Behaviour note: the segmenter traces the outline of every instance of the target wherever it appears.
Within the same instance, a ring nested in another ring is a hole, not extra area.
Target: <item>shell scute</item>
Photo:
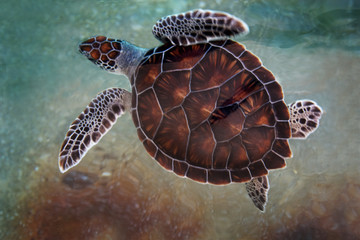
[[[270,100],[273,102],[275,102],[283,99],[283,96],[282,89],[279,83],[277,82],[273,82],[267,85],[266,86],[267,91],[268,91],[270,96]]]
[[[186,174],[187,177],[194,180],[199,182],[206,183],[207,181],[207,171],[206,169],[194,167],[190,165]]]
[[[227,166],[227,159],[229,158],[231,151],[231,146],[229,142],[224,142],[220,143],[217,143],[213,155],[213,168],[216,169],[225,169]]]
[[[145,62],[141,65],[141,71],[138,71],[136,78],[135,85],[138,92],[141,92],[148,88],[153,86],[155,80],[160,73],[161,71],[161,67],[162,55],[160,54],[154,54]]]
[[[183,47],[175,47],[166,52],[164,56],[163,71],[165,71],[177,69],[189,69],[191,68],[203,57],[210,46],[207,44],[197,44],[199,45],[195,45]]]
[[[208,173],[208,182],[214,184],[227,184],[231,182],[230,175],[229,171],[227,170],[209,170]]]
[[[143,142],[145,148],[149,154],[153,157],[155,156],[157,149],[157,148],[150,140],[146,139]]]
[[[153,139],[154,143],[165,153],[179,160],[185,159],[186,149],[188,139],[189,131],[184,112],[182,108],[178,107],[164,115],[160,125]]]
[[[261,107],[256,111],[247,117],[245,122],[244,127],[247,128],[263,126],[273,126],[275,123],[275,118],[272,106],[269,102]]]
[[[289,146],[288,140],[278,139],[277,138],[274,142],[272,150],[277,153],[277,154],[286,158],[288,158],[292,156],[292,154],[291,150]]]
[[[150,138],[152,138],[155,134],[163,115],[163,113],[161,110],[160,106],[158,104],[155,94],[152,89],[150,89],[138,95],[138,107],[137,105],[139,117],[141,119],[140,124],[141,127],[146,135]],[[151,107],[148,106],[151,105]]]
[[[289,110],[284,101],[280,101],[273,104],[273,109],[275,113],[277,120],[288,120],[290,119],[290,115]]]
[[[247,151],[244,146],[242,140],[240,136],[236,137],[230,141],[231,147],[231,153],[228,160],[227,168],[231,170],[246,168],[249,164],[250,163],[249,159],[247,155]]]
[[[220,96],[218,100],[218,106],[226,106],[234,103],[239,102],[244,99],[249,95],[250,95],[263,87],[263,86],[254,76],[251,72],[245,70],[230,79],[221,87]]]
[[[191,92],[185,99],[183,105],[182,105],[186,113],[190,129],[192,129],[204,121],[209,118],[209,113],[213,112],[219,95],[219,89],[215,88],[216,89],[212,89],[200,92]]]
[[[262,90],[257,92],[249,96],[241,102],[240,101],[239,105],[245,114],[245,115],[249,115],[258,110],[260,107],[269,102],[269,98],[267,93],[264,89]]]
[[[251,173],[252,177],[256,177],[263,176],[268,174],[268,171],[264,164],[262,160],[260,160],[255,162],[254,162],[249,165],[249,167],[248,167]]]
[[[269,149],[271,149],[272,143],[274,141],[275,137],[275,132],[273,128],[272,127],[260,126],[262,127],[257,127],[246,129],[243,130],[241,134],[242,138],[242,141],[247,150],[247,153],[249,158],[251,162],[253,162],[257,160],[260,160]]]
[[[259,68],[253,71],[253,75],[254,73],[260,81],[264,84],[274,81],[275,81],[275,76],[269,70],[262,66],[262,67]]]
[[[189,92],[190,71],[178,71],[174,72],[166,73],[161,73],[154,84],[154,89],[160,104],[163,111],[166,112],[177,106],[179,106],[183,101],[185,97]]]
[[[189,166],[186,162],[180,161],[174,161],[173,166],[173,171],[180,176],[185,176],[185,175],[187,171]]]
[[[212,149],[210,152],[209,149],[215,148],[215,141],[212,134],[209,122],[205,122],[195,129],[191,131],[186,159],[186,162],[193,166],[197,166],[207,168],[211,168],[212,164]]]
[[[154,158],[156,159],[161,166],[168,170],[172,171],[173,169],[173,162],[174,160],[170,158],[165,155],[160,151],[157,151],[157,152]]]
[[[288,122],[277,122],[276,125],[276,137],[279,138],[283,138],[287,139],[291,137],[291,131],[290,126]]]
[[[219,47],[214,51],[214,47],[212,47],[203,59],[193,68],[192,73],[192,78],[197,80],[191,82],[191,90],[194,91],[217,87],[225,81],[240,72],[243,68],[241,63],[235,59],[235,57]]]
[[[243,124],[245,120],[245,116],[237,104],[229,106],[215,109],[211,115],[209,120],[211,124],[211,128],[217,141],[223,141],[228,140],[239,134],[243,128]]]
[[[242,168],[244,169],[236,170],[232,170],[231,173],[231,178],[233,182],[247,182],[251,180],[252,178],[251,174],[248,168]]]
[[[138,136],[142,143],[146,138],[146,137],[143,133],[141,129],[137,129],[137,132]]]
[[[240,43],[231,41],[230,43],[225,45],[224,48],[234,55],[236,57],[238,57],[245,51],[245,47],[241,44]]]
[[[283,158],[271,151],[265,155],[263,159],[265,165],[268,170],[273,169],[284,168],[286,165],[284,158]]]
[[[255,56],[255,55],[248,51],[244,51],[242,55],[239,57],[240,61],[244,64],[245,68],[249,70],[253,70],[260,67],[262,64],[259,58]]]

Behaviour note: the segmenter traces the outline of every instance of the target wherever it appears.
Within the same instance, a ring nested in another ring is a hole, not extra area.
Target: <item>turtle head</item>
[[[121,65],[120,67],[118,63],[118,59],[122,53],[122,41],[120,40],[104,37],[106,36],[96,36],[98,37],[93,37],[79,44],[79,49],[82,54],[86,56],[89,60],[93,62],[101,68],[113,73],[118,74],[124,74],[121,70]]]
[[[126,75],[129,79],[134,73],[136,68],[142,59],[144,55],[147,50],[133,45],[123,40],[119,40],[102,36],[97,36],[89,39],[83,42],[79,45],[79,49],[82,54],[86,56],[89,60],[93,62],[101,68],[106,70],[112,73]]]

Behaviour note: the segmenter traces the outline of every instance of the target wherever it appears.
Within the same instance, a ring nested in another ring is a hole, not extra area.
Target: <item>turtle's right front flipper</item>
[[[71,125],[65,137],[65,139],[61,147],[59,157],[59,167],[61,172],[63,173],[72,167],[78,164],[85,155],[88,150],[93,146],[98,143],[100,139],[104,136],[116,121],[125,111],[129,111],[131,104],[131,93],[123,89],[117,88],[110,88],[98,94],[75,120]]]
[[[152,30],[154,36],[164,43],[170,42],[173,45],[177,45],[184,46],[202,43],[207,43],[213,40],[222,40],[232,36],[240,34],[244,35],[248,33],[249,31],[247,24],[240,19],[227,13],[216,11],[198,9],[193,11],[167,16],[157,21]]]

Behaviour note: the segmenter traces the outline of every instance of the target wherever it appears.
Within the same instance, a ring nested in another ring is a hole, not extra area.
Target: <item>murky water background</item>
[[[0,239],[340,239],[360,239],[360,185],[359,178],[360,112],[359,108],[360,72],[360,2],[339,0],[319,1],[221,1],[110,1],[1,1],[0,18],[0,192]],[[152,37],[151,28],[156,20],[163,16],[201,7],[226,11],[244,19],[250,26],[250,34],[242,39],[236,38],[262,59],[265,66],[272,70],[282,84],[287,103],[305,97],[317,101],[325,111],[319,130],[306,141],[290,141],[294,157],[287,161],[287,169],[270,173],[271,188],[266,213],[261,213],[253,206],[242,184],[233,184],[221,187],[198,184],[165,171],[149,157],[139,141],[130,116],[124,115],[118,123],[72,172],[66,175],[60,174],[57,164],[58,151],[69,125],[96,94],[106,88],[116,86],[129,89],[127,78],[108,74],[94,66],[78,53],[77,44],[89,36],[100,34],[125,39],[140,46],[149,48],[160,44]]]

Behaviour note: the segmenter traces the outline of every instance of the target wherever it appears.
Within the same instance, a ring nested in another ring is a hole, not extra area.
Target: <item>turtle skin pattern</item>
[[[148,51],[131,79],[132,91],[132,115],[139,137],[149,154],[163,167],[180,175],[199,182],[215,184],[227,184],[233,182],[247,182],[256,177],[267,175],[269,170],[286,167],[285,158],[291,157],[291,151],[289,147],[288,140],[291,136],[289,121],[289,111],[283,100],[282,89],[271,72],[262,66],[261,60],[245,49],[243,45],[231,40],[224,40],[188,46],[177,46],[166,44]]]

